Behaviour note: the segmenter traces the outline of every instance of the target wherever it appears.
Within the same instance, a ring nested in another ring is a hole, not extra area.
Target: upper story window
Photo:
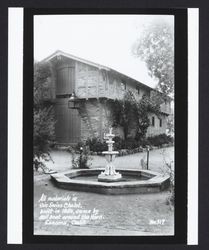
[[[153,115],[152,119],[152,123],[151,121],[152,126],[155,126],[155,117]]]
[[[141,88],[137,87],[136,86],[137,94],[140,95],[140,89]]]
[[[106,78],[106,72],[105,71],[101,71],[103,81],[106,81],[107,76]]]
[[[162,127],[162,120],[163,119],[159,118],[159,126]]]
[[[121,84],[123,90],[126,90],[126,82],[122,81]]]

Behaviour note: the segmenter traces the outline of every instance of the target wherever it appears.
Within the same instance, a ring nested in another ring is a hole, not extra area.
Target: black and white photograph
[[[2,168],[1,192],[7,192],[2,203],[2,225],[7,231],[1,233],[7,246],[19,244],[31,249],[36,245],[45,248],[82,247],[107,247],[136,248],[145,244],[157,249],[163,244],[177,246],[202,244],[207,233],[206,225],[207,201],[205,194],[208,168],[199,169],[199,164],[206,162],[208,150],[199,148],[202,139],[206,145],[207,138],[204,128],[207,124],[205,99],[208,87],[204,77],[207,73],[207,60],[203,64],[199,58],[199,52],[206,55],[206,42],[201,33],[208,26],[204,20],[207,15],[202,8],[199,21],[199,8],[158,5],[143,5],[135,3],[134,6],[100,4],[93,6],[55,5],[31,5],[1,9],[1,19],[5,21],[2,29],[1,44],[4,61],[1,68],[1,109],[7,108],[1,117],[5,122],[1,129],[1,137],[6,141],[0,145],[7,149],[0,155],[7,168]],[[204,120],[204,126],[199,123],[199,114]]]
[[[175,211],[175,112],[175,87],[174,60],[175,54],[174,15],[128,14],[108,15],[73,14],[69,15],[34,15],[34,31],[33,112],[33,150],[34,220],[33,229],[34,235],[81,236],[173,236],[175,229],[174,223]]]

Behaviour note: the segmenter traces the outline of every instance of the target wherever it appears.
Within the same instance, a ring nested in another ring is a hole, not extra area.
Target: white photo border
[[[22,167],[23,163],[22,154],[23,142],[22,144],[23,126],[23,42],[23,8],[8,8],[8,23],[9,21],[8,42],[8,174],[7,183],[8,187],[7,198],[7,203],[8,207],[7,214],[7,244],[23,244],[22,234],[23,226],[22,211],[22,199],[23,195],[22,184]],[[187,245],[193,245],[198,244],[198,69],[198,54],[199,20],[199,10],[196,8],[189,8],[188,11],[188,218],[187,223],[188,227],[187,232]]]

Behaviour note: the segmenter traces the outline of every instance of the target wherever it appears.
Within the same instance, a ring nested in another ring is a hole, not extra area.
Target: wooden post
[[[149,146],[147,146],[147,171],[149,167]]]

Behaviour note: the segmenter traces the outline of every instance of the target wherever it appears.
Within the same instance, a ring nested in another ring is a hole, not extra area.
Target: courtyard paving
[[[131,235],[172,235],[174,231],[174,213],[172,209],[166,202],[169,193],[166,191],[160,193],[150,194],[117,195],[115,196],[73,191],[69,191],[56,188],[50,180],[50,176],[45,174],[36,173],[34,177],[34,233],[44,235]],[[45,225],[44,222],[39,220],[40,212],[40,207],[38,202],[43,193],[49,196],[60,196],[64,197],[68,195],[77,197],[77,200],[81,203],[82,209],[90,210],[97,209],[102,216],[102,220],[90,220],[86,223],[82,225],[73,225],[71,222],[66,225]],[[165,162],[170,162],[174,160],[174,147],[150,151],[149,169],[158,172],[162,172],[163,166]],[[117,157],[115,161],[116,167],[124,168],[141,169],[141,159],[146,160],[146,152]],[[61,151],[55,151],[51,153],[55,164],[48,162],[48,167],[57,171],[64,171],[71,168],[71,156],[69,153]],[[104,167],[106,162],[103,156],[93,156],[92,163],[92,167]]]

